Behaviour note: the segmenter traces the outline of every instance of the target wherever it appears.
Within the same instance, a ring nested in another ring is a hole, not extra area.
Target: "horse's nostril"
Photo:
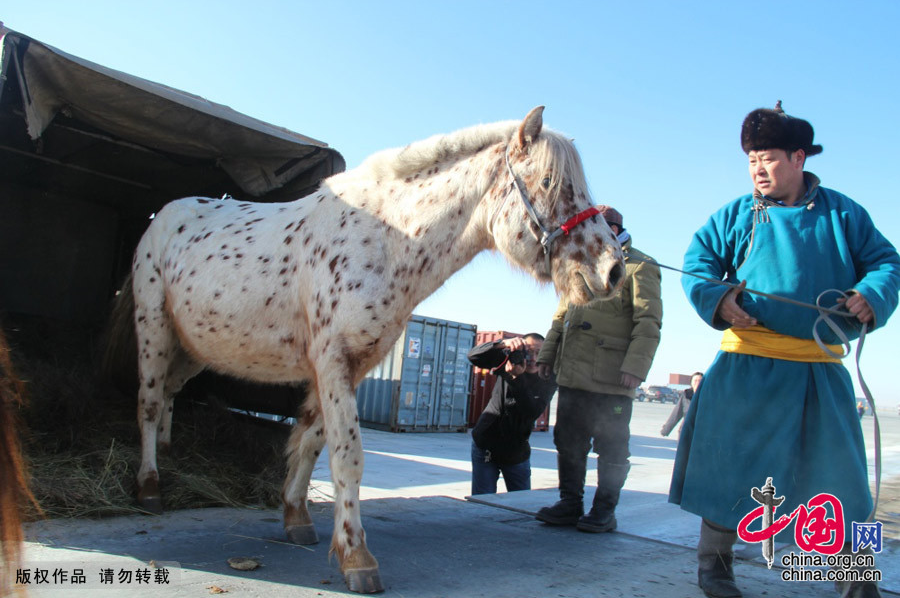
[[[623,278],[624,274],[624,268],[620,263],[616,263],[614,267],[610,270],[609,277],[609,284],[611,288],[615,288]]]

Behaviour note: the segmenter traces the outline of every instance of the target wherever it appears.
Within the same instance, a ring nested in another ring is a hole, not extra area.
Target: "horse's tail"
[[[0,329],[0,596],[5,595],[10,588],[11,572],[18,563],[23,535],[21,524],[21,509],[28,501],[41,513],[40,508],[28,486],[19,437],[19,412],[23,406],[25,391],[24,383],[14,374],[8,343]]]
[[[136,334],[134,319],[135,303],[133,289],[133,275],[129,273],[116,297],[104,332],[103,351],[100,367],[100,373],[103,379],[114,383],[116,387],[123,391],[130,390],[132,386],[136,385],[137,376],[136,372],[137,360]]]

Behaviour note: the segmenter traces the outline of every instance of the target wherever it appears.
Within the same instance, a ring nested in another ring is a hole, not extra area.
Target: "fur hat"
[[[623,217],[619,212],[610,206],[604,205],[597,205],[600,214],[608,224],[616,224],[621,230],[623,227]]]
[[[814,134],[813,127],[805,120],[787,115],[783,112],[780,99],[774,110],[761,108],[753,111],[747,115],[743,122],[741,134],[741,145],[744,152],[772,149],[782,149],[790,153],[799,149],[803,149],[807,157],[821,153],[823,147],[812,143]]]

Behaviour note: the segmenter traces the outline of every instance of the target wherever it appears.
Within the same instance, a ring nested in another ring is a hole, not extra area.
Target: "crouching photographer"
[[[526,490],[531,488],[530,448],[529,438],[536,420],[546,408],[556,388],[555,378],[544,379],[538,376],[536,360],[544,339],[540,334],[532,333],[525,336],[481,344],[469,351],[468,358],[474,366],[491,370],[497,377],[490,400],[473,428],[472,463],[472,495],[496,493],[498,477],[502,474],[508,491]]]

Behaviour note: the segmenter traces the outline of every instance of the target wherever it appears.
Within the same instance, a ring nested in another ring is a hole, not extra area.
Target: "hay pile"
[[[122,390],[96,376],[99,334],[89,330],[72,328],[35,319],[19,318],[12,322],[8,316],[2,321],[11,347],[16,370],[26,385],[27,405],[21,416],[25,423],[23,445],[31,477],[31,488],[46,517],[98,517],[142,512],[135,502],[135,477],[140,464],[139,435],[136,416],[136,393]],[[288,427],[266,422],[255,423],[226,409],[201,389],[187,385],[175,402],[171,454],[158,457],[165,510],[222,506],[278,507],[284,472],[283,448],[288,434]],[[33,507],[27,516],[31,518],[38,516]]]

